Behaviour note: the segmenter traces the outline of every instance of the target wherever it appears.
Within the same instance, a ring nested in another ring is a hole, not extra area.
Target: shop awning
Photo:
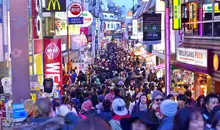
[[[149,3],[152,3],[150,2],[151,0],[148,1],[142,1],[142,3],[138,10],[137,10],[135,15],[134,18],[138,18],[149,9],[146,7],[149,7]]]
[[[190,71],[195,72],[207,74],[209,74],[208,71],[208,69],[203,67],[200,67],[192,65],[179,62],[175,62],[171,65],[174,65],[179,68]]]

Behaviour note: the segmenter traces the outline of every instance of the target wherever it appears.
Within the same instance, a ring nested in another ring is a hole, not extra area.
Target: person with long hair
[[[205,106],[204,103],[205,96],[203,95],[201,95],[197,98],[196,105],[199,109],[203,110]]]
[[[204,126],[205,124],[201,113],[199,109],[195,107],[187,106],[188,107],[184,107],[180,109],[179,110],[175,116],[174,123],[174,125],[173,130],[204,130]]]
[[[132,115],[134,115],[136,112],[141,111],[147,111],[148,109],[148,100],[146,95],[144,94],[142,94],[139,99],[139,102],[134,105],[136,106],[134,106],[132,111],[131,114]]]

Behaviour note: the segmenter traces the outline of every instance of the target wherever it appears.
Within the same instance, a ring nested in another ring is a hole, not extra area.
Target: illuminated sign
[[[188,64],[204,67],[207,67],[208,65],[208,56],[207,58],[208,53],[207,50],[198,49],[184,48],[177,48],[177,52],[176,55],[177,61]]]
[[[215,71],[219,70],[220,69],[219,66],[219,57],[216,53],[213,58],[213,67]]]
[[[66,0],[47,0],[45,1],[46,5],[46,8],[43,9],[43,12],[59,12],[66,11]]]
[[[181,8],[181,0],[173,0],[173,9],[172,7],[173,11],[173,30],[179,30],[182,28],[182,24],[181,17],[182,19]]]
[[[198,21],[197,16],[198,18],[198,14],[197,10],[198,12],[198,7],[197,3],[190,3],[189,6],[189,22],[197,22]],[[191,29],[193,25],[194,30],[195,29],[197,28],[197,24],[195,23],[196,24],[190,25],[190,27]]]

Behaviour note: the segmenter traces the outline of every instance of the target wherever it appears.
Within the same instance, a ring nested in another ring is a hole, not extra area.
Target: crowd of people
[[[196,101],[192,98],[192,94],[190,90],[186,90],[184,94],[180,94],[177,96],[171,95],[165,96],[164,91],[164,77],[157,78],[156,74],[146,67],[146,62],[136,57],[132,57],[124,50],[113,43],[109,43],[106,49],[95,60],[94,64],[89,66],[89,71],[91,74],[89,81],[82,71],[77,72],[76,68],[72,70],[70,78],[64,80],[70,80],[71,84],[67,84],[63,86],[63,100],[57,99],[51,100],[47,98],[40,98],[35,102],[28,99],[24,103],[28,116],[21,126],[15,128],[18,130],[220,130],[220,115],[219,94],[211,93],[206,96],[200,95]]]

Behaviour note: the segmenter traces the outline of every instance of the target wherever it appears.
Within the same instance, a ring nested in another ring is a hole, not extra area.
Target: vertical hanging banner
[[[137,35],[138,33],[138,22],[135,18],[133,21],[132,19],[132,33],[133,35]]]
[[[148,45],[157,44],[161,43],[161,14],[150,14],[144,13],[143,16],[143,43]]]
[[[44,78],[52,78],[54,82],[60,84],[61,87],[62,85],[62,62],[61,43],[61,39],[44,39]]]
[[[172,7],[173,11],[173,30],[178,30],[182,29],[182,22],[181,18],[182,20],[181,7],[181,0],[175,0],[171,1],[173,2],[172,6],[174,7]]]

